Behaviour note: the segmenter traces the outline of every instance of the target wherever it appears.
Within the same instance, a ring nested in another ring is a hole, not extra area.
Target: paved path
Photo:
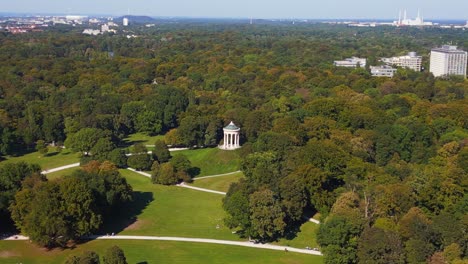
[[[322,255],[321,252],[314,250],[302,249],[290,247],[281,246],[277,245],[265,244],[242,241],[219,240],[215,239],[196,238],[176,237],[170,237],[148,236],[133,236],[118,235],[114,236],[92,236],[86,237],[86,239],[109,240],[146,240],[169,241],[187,242],[200,243],[206,243],[227,245],[248,247],[275,250],[293,252],[305,254],[316,255]],[[24,236],[19,235],[15,235],[2,240],[14,241],[17,240],[29,240],[29,238]]]
[[[138,171],[135,169],[131,168],[127,168],[127,169],[136,173],[144,176],[147,177],[151,178],[151,174],[145,172],[139,171]]]
[[[169,148],[167,149],[171,152],[174,151],[187,150],[190,148],[184,148],[186,147],[182,148],[178,148],[174,147],[175,148]],[[147,147],[155,147],[155,145],[144,145]]]
[[[206,176],[193,178],[192,180],[197,180],[209,178],[219,177],[226,176],[234,174],[241,172],[239,169],[238,171],[232,172],[221,174]]]
[[[320,221],[313,218],[310,218],[307,220],[316,224],[320,224]]]
[[[225,195],[227,194],[224,192],[217,191],[209,189],[202,188],[198,187],[191,186],[186,184],[183,182],[182,183],[175,185],[177,186],[185,188],[193,189],[194,190],[206,192],[218,194]]]
[[[54,172],[63,170],[71,168],[78,167],[80,166],[80,163],[73,163],[75,164],[71,164],[55,168],[47,170],[45,170],[40,173],[45,174],[46,174]]]
[[[226,195],[226,193],[209,189],[201,188],[188,185],[183,182],[182,183],[175,185],[179,187],[187,188],[199,191],[207,192],[212,193],[224,195]],[[147,177],[151,178],[151,174],[145,172],[134,170],[136,169],[130,168],[126,168],[129,170],[144,176]],[[228,175],[230,174],[223,174],[225,175],[219,175],[207,176],[203,178],[210,177],[216,177]],[[236,173],[235,171],[234,173]],[[229,173],[231,174],[233,173]]]

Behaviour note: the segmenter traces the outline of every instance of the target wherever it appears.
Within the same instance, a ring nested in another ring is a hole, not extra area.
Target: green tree
[[[78,178],[67,177],[60,182],[60,191],[62,202],[65,205],[64,212],[67,218],[68,225],[72,233],[73,238],[91,234],[91,233],[99,228],[102,223],[102,218],[98,211],[92,192],[84,181]]]
[[[117,246],[112,246],[106,250],[105,254],[103,257],[103,263],[106,264],[126,264],[128,263],[124,254],[124,251],[120,248]]]
[[[170,161],[175,170],[175,171],[179,172],[180,171],[187,172],[192,168],[191,163],[188,159],[184,154],[175,154]]]
[[[149,170],[151,167],[152,162],[151,158],[149,154],[136,154],[138,155],[133,155],[128,157],[127,162],[128,166],[137,170]]]
[[[36,151],[37,151],[43,155],[47,154],[48,150],[47,144],[46,144],[44,140],[38,140],[36,143],[36,148],[35,146]]]
[[[100,262],[99,255],[96,253],[92,251],[86,251],[80,255],[80,257],[79,264],[100,264]]]
[[[113,150],[109,152],[107,156],[108,160],[114,164],[119,168],[125,168],[127,165],[127,157],[125,151],[122,149],[113,149]]]
[[[96,143],[91,149],[90,151],[94,159],[102,162],[108,159],[110,152],[115,149],[115,146],[112,141],[108,138],[100,138]]]
[[[142,132],[147,133],[147,134],[152,136],[161,133],[162,129],[162,121],[160,120],[155,112],[146,110],[142,112],[138,113],[135,123],[135,128],[138,132]]]
[[[249,199],[249,193],[248,186],[245,180],[241,179],[238,183],[234,183],[230,185],[229,189],[223,201],[223,207],[227,214],[227,216],[224,221],[228,227],[233,228],[241,228],[241,234],[250,235],[250,228],[251,224],[250,222]]]
[[[249,197],[250,218],[251,224],[251,232],[254,237],[258,237],[264,240],[274,239],[280,236],[284,233],[287,224],[284,222],[285,214],[281,209],[280,203],[275,197],[273,192],[268,189],[264,189],[252,193]]]
[[[273,152],[257,152],[248,155],[243,159],[241,165],[241,169],[246,177],[249,183],[258,188],[263,185],[268,185],[276,187],[279,182],[280,178],[280,164],[278,156]]]
[[[279,191],[281,198],[281,205],[286,215],[287,222],[297,222],[302,220],[304,210],[308,204],[308,198],[307,191],[305,185],[304,179],[291,174],[281,180],[279,186]]]
[[[49,247],[64,246],[69,239],[74,239],[70,224],[67,220],[67,215],[64,211],[62,204],[61,194],[59,189],[60,187],[57,182],[49,182],[39,185],[29,193],[29,190],[24,190],[17,193],[15,201],[10,208],[12,212],[12,218],[15,222],[15,224],[21,232],[29,236],[31,240],[41,246]],[[23,197],[33,198],[31,199],[24,199]]]
[[[322,224],[320,226],[317,235],[317,241],[322,248],[324,253],[324,263],[328,264],[343,263],[341,264],[352,263],[357,263],[357,239],[361,231],[359,227],[354,225],[344,217],[335,216],[328,219]]]
[[[30,164],[23,162],[17,163],[7,163],[0,167],[0,216],[9,216],[8,208],[13,201],[16,193],[21,189],[22,183],[23,180],[29,177],[31,177],[35,174],[39,175],[41,173],[41,169],[39,165],[35,164]]]
[[[70,147],[75,150],[81,152],[85,155],[89,155],[91,149],[95,146],[99,139],[105,138],[105,134],[103,130],[95,128],[83,128],[71,136],[71,137],[68,141],[69,147]]]
[[[162,164],[161,164],[157,174],[154,178],[156,183],[166,185],[172,185],[177,183],[178,181],[174,166],[170,163],[164,163]]]
[[[161,163],[169,161],[169,160],[171,157],[171,155],[169,151],[167,146],[163,140],[156,140],[154,144],[153,157],[153,158]]]
[[[396,232],[388,230],[384,230],[375,227],[365,228],[358,241],[358,249],[357,254],[359,263],[378,264],[388,264],[386,263],[404,264],[405,262],[403,245],[399,235]]]

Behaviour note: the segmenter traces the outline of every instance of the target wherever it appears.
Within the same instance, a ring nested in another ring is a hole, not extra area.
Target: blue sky
[[[139,15],[162,16],[216,17],[235,17],[274,18],[372,18],[397,19],[399,9],[407,9],[408,17],[415,18],[419,7],[424,17],[428,19],[468,19],[468,0],[393,0],[389,1],[381,0],[256,0],[125,0],[14,0],[10,1],[2,0],[0,12],[43,13],[96,14],[125,15],[129,10],[131,14]]]

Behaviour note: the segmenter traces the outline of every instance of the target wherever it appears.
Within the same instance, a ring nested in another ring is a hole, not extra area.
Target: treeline
[[[115,166],[109,162],[101,163],[94,161],[84,166],[70,175],[57,180],[48,181],[45,176],[40,173],[40,168],[36,165],[29,165],[23,162],[6,164],[0,167],[0,201],[0,214],[3,227],[7,226],[10,216],[19,231],[23,234],[29,236],[30,240],[39,245],[50,248],[59,246],[66,247],[68,243],[93,234],[118,210],[127,202],[132,200],[132,188],[120,174]]]
[[[436,29],[390,28],[361,29],[327,25],[276,26],[266,25],[212,25],[204,27],[181,25],[160,25],[156,29],[139,30],[140,37],[131,39],[115,36],[86,37],[72,33],[48,33],[18,36],[0,36],[0,104],[1,150],[3,154],[11,154],[20,147],[31,147],[39,142],[64,144],[94,159],[124,159],[119,149],[110,155],[111,150],[122,145],[122,138],[131,133],[166,134],[165,143],[170,145],[199,146],[217,145],[222,137],[222,127],[232,120],[241,128],[244,181],[231,186],[223,205],[228,214],[226,223],[240,234],[268,241],[293,233],[305,218],[318,211],[323,216],[318,238],[327,263],[413,263],[457,260],[467,256],[467,202],[468,112],[466,96],[468,84],[462,77],[434,78],[431,73],[399,69],[394,79],[374,78],[364,69],[334,68],[331,61],[351,56],[367,57],[370,64],[377,63],[378,58],[404,54],[413,50],[423,55],[426,70],[430,48],[452,41],[467,51],[468,37],[461,31],[443,31]],[[166,160],[153,166],[154,181],[172,183],[183,180],[188,172],[185,165],[179,168]],[[151,167],[151,157],[145,155],[130,159]],[[376,238],[389,242],[368,244]],[[89,139],[93,143],[82,146],[83,139]]]

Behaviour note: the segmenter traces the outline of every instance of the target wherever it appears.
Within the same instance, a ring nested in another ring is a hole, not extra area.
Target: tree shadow
[[[285,234],[284,238],[287,240],[292,240],[297,237],[297,234],[300,230],[300,226],[304,223],[298,223],[298,224],[291,226],[289,229],[285,230]]]
[[[135,144],[142,143],[146,141],[140,140],[123,140],[119,143],[119,147],[123,148],[127,148]]]
[[[44,156],[45,157],[50,157],[58,155],[60,152],[55,151],[55,152],[46,153]]]
[[[115,234],[120,232],[136,222],[138,217],[143,211],[154,199],[152,192],[146,192],[135,191],[133,194],[133,201],[127,203],[121,206],[122,210],[118,210],[112,214],[106,217],[104,225],[100,229],[97,233],[104,234]]]
[[[136,264],[148,264],[148,262],[146,261],[142,261],[144,262],[139,262]]]
[[[190,167],[192,168],[188,169],[187,173],[189,174],[191,178],[193,178],[200,174],[201,170],[199,167]]]

